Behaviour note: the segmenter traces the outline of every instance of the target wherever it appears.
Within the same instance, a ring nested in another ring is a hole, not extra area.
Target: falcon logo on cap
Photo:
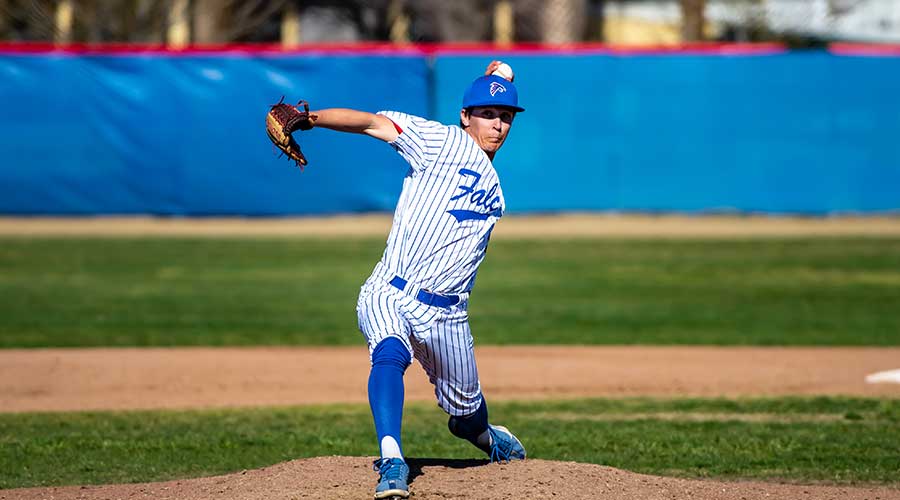
[[[501,84],[497,82],[492,82],[489,90],[492,97],[494,96],[498,93],[506,92],[507,89]]]

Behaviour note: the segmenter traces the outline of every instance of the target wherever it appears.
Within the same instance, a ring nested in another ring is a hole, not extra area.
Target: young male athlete
[[[491,75],[501,64],[493,60],[483,76],[473,81],[464,94],[458,126],[449,126],[395,111],[383,111],[376,114],[346,109],[327,109],[308,113],[313,126],[368,135],[389,143],[409,164],[383,257],[362,287],[357,306],[359,326],[370,347],[372,367],[367,387],[382,457],[374,463],[379,476],[374,498],[408,498],[408,467],[404,461],[401,443],[401,424],[404,395],[403,376],[413,357],[421,363],[433,385],[439,406],[450,415],[448,425],[453,435],[467,440],[488,454],[492,461],[524,459],[527,453],[519,440],[505,427],[489,424],[488,410],[479,382],[467,312],[468,300],[479,266],[484,257],[492,229],[505,210],[504,196],[492,160],[506,138],[517,112],[521,112],[514,83],[502,77]]]

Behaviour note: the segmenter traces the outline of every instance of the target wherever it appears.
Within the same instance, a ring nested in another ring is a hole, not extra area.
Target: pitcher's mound
[[[632,473],[609,467],[578,463],[531,460],[502,464],[490,464],[480,460],[411,459],[411,491],[413,500],[480,499],[548,499],[685,500],[722,499],[746,500],[755,499],[832,499],[837,500],[900,499],[900,489],[880,487],[818,486],[792,485],[757,482],[721,482],[665,478]],[[371,470],[372,459],[359,457],[319,457],[288,462],[261,469],[221,476],[154,483],[72,487],[32,488],[0,491],[0,499],[186,499],[227,499],[238,500],[261,499],[371,499],[377,475]]]

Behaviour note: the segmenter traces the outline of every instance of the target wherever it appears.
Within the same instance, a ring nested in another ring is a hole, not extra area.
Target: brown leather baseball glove
[[[309,113],[309,104],[305,101],[301,100],[294,106],[284,103],[283,98],[271,107],[266,117],[266,128],[268,136],[275,146],[291,159],[296,162],[301,171],[308,162],[299,145],[290,134],[297,130],[309,130],[314,126],[317,115]],[[299,107],[303,108],[302,112]]]

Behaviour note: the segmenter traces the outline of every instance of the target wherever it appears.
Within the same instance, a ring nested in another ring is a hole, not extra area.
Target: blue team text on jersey
[[[502,206],[501,197],[496,194],[499,187],[499,183],[494,183],[489,190],[481,189],[476,189],[482,176],[481,174],[472,170],[463,168],[457,172],[465,178],[472,177],[471,185],[462,184],[457,187],[458,193],[451,197],[449,201],[455,201],[469,196],[469,201],[477,207],[482,207],[488,211],[484,212],[476,210],[448,210],[448,212],[456,218],[458,222],[469,219],[474,219],[485,220],[490,216],[500,216],[502,212]]]

